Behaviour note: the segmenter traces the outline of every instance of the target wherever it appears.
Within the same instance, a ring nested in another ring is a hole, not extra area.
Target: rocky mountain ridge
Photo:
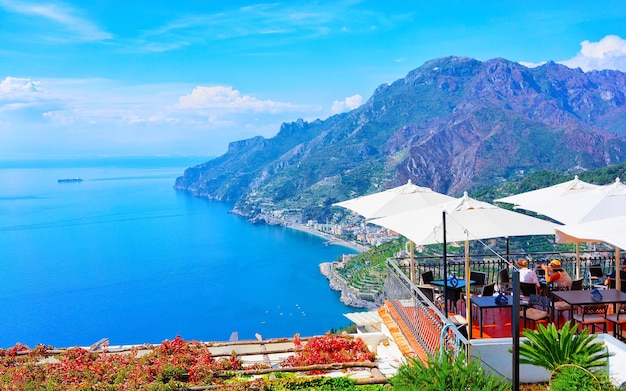
[[[624,162],[626,157],[626,74],[618,71],[598,71],[584,72],[550,62],[534,69],[499,58],[483,62],[466,57],[448,57],[429,61],[393,83],[381,85],[364,105],[350,112],[311,122],[299,121],[283,124],[277,135],[269,139],[258,137],[231,143],[227,153],[213,160],[189,169],[176,181],[175,188],[212,199],[235,203],[234,212],[271,223],[283,220],[304,221],[311,218],[326,222],[336,218],[337,211],[329,206],[334,202],[398,185],[410,179],[415,183],[450,195],[460,195],[464,190],[506,181],[538,169],[562,172],[578,172]]]

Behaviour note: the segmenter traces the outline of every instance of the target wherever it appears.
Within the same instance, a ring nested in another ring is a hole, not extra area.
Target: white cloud
[[[264,112],[275,113],[296,109],[295,105],[267,100],[261,100],[249,95],[243,95],[237,90],[229,86],[215,86],[211,87],[201,86],[196,86],[190,94],[180,97],[177,107],[183,109],[214,109],[225,110],[231,112]]]
[[[616,35],[608,35],[597,42],[591,42],[587,40],[581,42],[581,50],[573,59],[558,62],[572,68],[580,67],[584,71],[606,69],[612,69],[626,71],[626,40]]]
[[[24,78],[7,77],[0,82],[0,101],[30,101],[41,95],[42,92],[40,82]]]
[[[307,118],[321,111],[320,107],[299,105],[259,99],[253,96],[243,94],[231,87],[206,87],[174,83],[129,85],[107,79],[30,79],[7,77],[0,81],[0,123],[2,127],[0,134],[0,156],[5,150],[14,153],[35,153],[32,145],[27,142],[34,137],[43,145],[55,145],[54,150],[60,153],[73,148],[87,145],[104,150],[116,151],[120,148],[125,150],[146,151],[197,150],[224,149],[229,141],[258,136],[273,137],[280,128],[280,123],[291,121],[295,118]],[[36,136],[19,136],[26,131]]]
[[[358,107],[363,103],[363,99],[361,95],[357,94],[346,98],[342,101],[334,101],[331,110],[332,113],[335,114],[347,111],[352,110]]]
[[[369,33],[373,30],[391,30],[398,24],[405,24],[411,20],[405,15],[387,15],[386,13],[363,10],[358,1],[336,2],[299,2],[295,4],[288,2],[269,2],[222,10],[215,13],[198,13],[171,21],[161,26],[143,31],[134,48],[150,51],[165,51],[178,49],[190,45],[204,45],[227,40],[237,39],[236,47],[253,48],[257,51],[260,46],[274,46],[309,40],[333,34],[348,34],[355,35]]]
[[[87,19],[78,16],[76,11],[65,4],[61,3],[47,3],[43,2],[37,3],[28,3],[12,0],[0,0],[0,7],[10,12],[27,16],[28,17],[38,17],[43,18],[61,25],[64,29],[73,33],[75,38],[88,41],[92,41],[107,40],[112,38],[111,34],[101,30],[93,23]]]

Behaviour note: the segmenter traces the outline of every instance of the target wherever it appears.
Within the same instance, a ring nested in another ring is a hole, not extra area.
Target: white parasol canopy
[[[408,212],[370,220],[370,223],[382,226],[392,230],[404,236],[418,244],[426,244],[443,243],[443,230],[442,211],[445,211],[448,217],[446,225],[446,241],[456,241],[516,236],[535,235],[547,234],[552,235],[557,224],[504,209],[488,203],[469,198],[466,192],[463,197],[450,202],[431,207],[414,210]]]
[[[436,192],[429,188],[414,185],[409,178],[406,184],[398,187],[333,204],[350,210],[368,219],[387,216],[408,211],[435,205],[447,201],[454,200],[454,197],[448,196],[444,194]],[[413,242],[411,242],[411,258],[410,277],[411,281],[415,282],[414,267],[414,259]]]
[[[455,198],[436,192],[429,188],[413,185],[409,179],[406,184],[398,187],[340,202],[332,205],[343,207],[351,210],[367,219],[382,217],[430,206],[455,199]]]
[[[516,208],[520,208],[542,214],[565,224],[575,224],[612,217],[617,215],[626,214],[626,187],[618,178],[611,184],[602,186],[594,185],[580,181],[576,176],[573,181],[517,195],[496,200],[500,202],[507,202],[516,204]],[[580,243],[584,240],[570,240],[569,243],[576,243],[577,249],[576,276],[580,278]],[[538,197],[537,194],[543,194],[544,198]],[[563,237],[560,242],[565,243]]]
[[[553,234],[556,224],[543,220],[504,209],[491,204],[470,198],[466,191],[462,197],[453,201],[430,207],[370,220],[370,223],[382,226],[392,230],[404,236],[418,244],[428,244],[443,243],[445,250],[444,235],[444,212],[446,217],[445,222],[445,241],[465,241],[466,255],[465,264],[466,286],[467,297],[469,297],[469,240],[516,236]],[[471,329],[471,307],[468,299],[466,310],[467,318]]]
[[[617,177],[616,181],[608,185],[601,186],[585,191],[578,191],[574,194],[555,198],[522,203],[518,204],[518,208],[530,210],[549,217],[565,224],[576,224],[610,217],[623,214],[626,214],[626,187]]]
[[[514,204],[516,208],[521,208],[543,214],[542,209],[539,211],[529,208],[538,203],[540,205],[545,202],[550,202],[553,200],[559,200],[565,197],[578,194],[598,187],[600,186],[579,180],[577,175],[573,180],[565,182],[552,186],[526,192],[510,196],[494,200],[496,202],[500,202]]]
[[[557,241],[563,243],[588,242],[605,242],[622,249],[626,248],[626,215],[622,215],[605,219],[596,220],[579,224],[569,224],[556,228],[556,233]]]
[[[578,224],[569,224],[556,228],[556,240],[560,243],[575,243],[578,245],[582,242],[604,242],[615,246],[616,269],[619,269],[620,255],[620,249],[626,248],[626,213],[618,216],[602,219],[594,220]],[[621,279],[616,279],[616,289],[621,289]]]

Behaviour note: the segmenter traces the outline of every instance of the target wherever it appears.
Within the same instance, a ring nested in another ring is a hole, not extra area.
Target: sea
[[[229,212],[233,206],[173,190],[175,180],[185,169],[210,159],[201,157],[105,157],[85,159],[0,159],[0,348],[7,348],[19,343],[32,347],[38,344],[57,347],[88,346],[106,337],[111,345],[158,343],[179,336],[186,340],[226,341],[236,332],[239,339],[273,338],[320,335],[330,330],[348,326],[350,322],[343,314],[359,310],[340,303],[340,293],[330,289],[326,278],[320,274],[319,264],[356,251],[337,245],[328,245],[323,238],[284,227],[254,224]],[[59,183],[58,179],[77,178],[83,182]]]

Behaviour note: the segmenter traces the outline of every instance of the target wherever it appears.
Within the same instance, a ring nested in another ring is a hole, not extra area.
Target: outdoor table
[[[466,279],[458,279],[456,286],[451,285],[450,281],[452,280],[451,276],[448,280],[447,285],[448,293],[452,294],[446,298],[453,303],[454,311],[458,310],[456,307],[456,303],[461,297],[461,292],[465,289],[466,285]],[[444,288],[444,279],[440,280],[433,280],[429,284]],[[476,281],[470,280],[470,287]]]
[[[479,310],[479,323],[480,337],[483,337],[483,309],[500,308],[512,308],[513,300],[513,296],[509,295],[503,295],[507,299],[507,303],[498,304],[495,300],[497,296],[490,296],[472,297],[469,303],[476,305]],[[525,318],[526,314],[527,301],[522,299],[520,301],[520,306],[523,310],[524,318],[524,325],[526,322]],[[472,330],[470,330],[470,339],[472,336]],[[519,317],[519,314],[516,315]]]
[[[602,299],[598,301],[594,300],[590,290],[558,291],[552,291],[553,301],[553,309],[554,307],[555,298],[562,300],[570,305],[569,316],[570,321],[573,317],[573,310],[575,306],[593,305],[600,304],[613,304],[615,312],[617,304],[626,303],[626,293],[613,289],[603,289],[601,291]]]
[[[466,284],[466,280],[464,279],[459,279],[457,280],[458,282],[456,286],[452,286],[450,282],[452,278],[448,278],[447,287],[447,288],[456,289],[460,290],[465,288]],[[443,279],[441,280],[434,280],[430,282],[431,285],[435,285],[437,286],[444,287],[444,281]],[[470,280],[470,286],[476,282],[474,280]]]

